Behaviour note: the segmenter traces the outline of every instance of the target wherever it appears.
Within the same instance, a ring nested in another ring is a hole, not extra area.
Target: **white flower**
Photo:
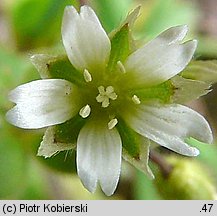
[[[178,104],[161,103],[157,100],[150,100],[141,98],[136,94],[137,90],[151,88],[165,82],[175,76],[183,70],[192,58],[198,42],[194,40],[181,43],[187,32],[187,26],[179,26],[168,29],[150,42],[129,55],[124,62],[116,61],[116,70],[109,71],[107,66],[110,58],[111,48],[111,42],[93,10],[87,6],[82,6],[79,14],[74,7],[69,6],[65,9],[62,26],[62,39],[69,60],[83,77],[83,86],[76,86],[76,84],[63,79],[47,79],[35,81],[19,86],[10,92],[9,99],[17,105],[7,113],[8,121],[18,127],[30,129],[41,128],[63,123],[79,113],[86,121],[77,138],[77,166],[78,174],[85,187],[90,191],[95,192],[98,181],[106,195],[113,194],[117,186],[120,174],[122,153],[122,140],[118,126],[122,122],[126,123],[127,127],[131,128],[141,137],[152,140],[158,144],[181,154],[194,157],[200,153],[197,149],[186,144],[185,139],[191,137],[207,143],[212,143],[212,133],[208,123],[201,115],[189,108]],[[149,145],[144,142],[141,157],[145,158],[144,169],[152,175],[148,165]],[[129,155],[124,154],[124,158],[129,160]],[[135,159],[132,163],[137,163]]]

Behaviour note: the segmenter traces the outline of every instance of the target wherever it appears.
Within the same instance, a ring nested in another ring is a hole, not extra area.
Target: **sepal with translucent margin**
[[[84,83],[83,74],[75,69],[71,63],[69,61],[66,55],[60,55],[54,56],[43,54],[36,54],[31,57],[31,61],[38,71],[42,79],[52,79],[50,78],[64,79],[69,81],[79,86],[80,86],[86,83]]]
[[[117,126],[118,131],[120,134],[122,141],[123,149],[122,153],[122,157],[132,165],[143,172],[144,173],[151,179],[155,178],[151,170],[148,165],[150,141],[147,139],[141,136],[134,131],[126,125],[124,121],[119,118],[119,123]]]
[[[195,61],[192,61],[181,73],[184,78],[188,78],[189,79],[203,81],[209,83],[216,83],[217,81],[217,60],[207,60],[201,61],[203,60],[199,60]]]
[[[43,156],[46,158],[48,158],[62,151],[70,150],[74,150],[76,147],[76,145],[75,144],[63,143],[56,141],[55,136],[55,132],[54,128],[56,127],[49,127],[46,131],[43,137],[43,139],[38,150],[37,156]]]
[[[154,179],[155,178],[153,173],[148,165],[149,155],[149,150],[150,144],[147,144],[148,140],[145,140],[143,144],[142,142],[140,145],[140,155],[138,159],[134,158],[123,148],[122,156],[125,160],[138,169],[147,175],[150,179]]]

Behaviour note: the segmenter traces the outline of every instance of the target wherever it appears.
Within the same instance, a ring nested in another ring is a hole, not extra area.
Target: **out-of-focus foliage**
[[[129,11],[130,5],[131,7],[134,2],[133,0],[102,0],[92,0],[94,1],[90,1],[91,6],[96,10],[96,12],[100,19],[103,25],[103,26],[107,31],[108,32],[112,31],[113,29],[120,25],[121,21],[126,17],[126,15]]]
[[[50,46],[54,43],[59,41],[61,36],[60,30],[61,26],[61,20],[64,9],[66,5],[71,5],[71,4],[75,5],[75,1],[71,0],[45,0],[47,1],[41,0],[17,0],[12,6],[10,12],[11,19],[13,28],[16,38],[16,44],[18,48],[23,50],[27,49],[38,48],[42,46]]]
[[[190,28],[191,30],[194,28],[197,21],[197,15],[198,11],[192,3],[191,1],[173,0],[148,0],[146,1],[140,1],[143,5],[139,22],[139,25],[138,34],[152,38],[154,37],[162,31],[172,26],[179,25],[187,24]]]
[[[72,4],[78,8],[80,2],[76,0],[15,0],[3,0],[0,3],[0,27],[1,35],[6,35],[7,39],[3,42],[0,37],[0,135],[0,199],[108,199],[99,190],[93,195],[87,192],[83,187],[75,172],[75,153],[70,153],[63,152],[54,157],[47,159],[36,156],[38,148],[43,136],[44,130],[38,131],[30,131],[18,129],[8,124],[5,120],[5,113],[12,106],[7,99],[7,95],[10,90],[21,84],[32,80],[39,79],[36,69],[31,64],[29,57],[36,52],[35,50],[57,47],[61,45],[61,25],[64,6]],[[89,2],[94,8],[107,32],[111,32],[114,28],[119,26],[126,16],[129,10],[135,8],[139,3],[141,6],[141,14],[134,29],[134,36],[139,39],[144,38],[144,36],[146,41],[154,37],[160,32],[173,25],[188,24],[192,34],[188,38],[195,38],[199,39],[199,44],[195,58],[206,59],[213,59],[217,58],[217,38],[198,34],[198,26],[201,13],[195,1],[169,0],[91,0]],[[109,199],[163,199],[156,189],[154,182],[150,180],[140,172],[127,165],[121,179],[117,192]],[[217,183],[217,172],[216,168],[217,162],[217,148],[215,144],[211,146],[204,145],[191,140],[191,144],[196,146],[200,149],[201,153],[199,157],[192,160],[200,160],[213,177],[216,187]],[[211,101],[211,103],[216,103],[211,107],[217,107],[217,101]],[[160,184],[163,188],[167,182],[165,182]],[[200,69],[199,75],[204,76],[201,71]],[[211,114],[210,119],[216,119]],[[137,44],[142,44],[140,40]]]

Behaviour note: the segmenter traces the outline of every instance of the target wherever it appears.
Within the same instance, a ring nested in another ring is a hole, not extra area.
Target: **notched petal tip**
[[[62,38],[64,47],[66,51],[68,57],[73,66],[79,70],[89,69],[93,69],[101,67],[101,69],[105,67],[109,58],[111,48],[111,44],[109,39],[105,31],[101,25],[95,13],[91,8],[87,6],[83,6],[81,9],[80,14],[72,7],[66,8],[64,14],[62,24]]]
[[[101,29],[102,27],[102,26],[95,12],[91,7],[87,5],[83,5],[80,9],[80,15],[82,19],[91,21],[98,25]]]
[[[125,63],[125,67],[129,75],[126,76],[133,76],[135,79],[134,85],[138,87],[141,86],[152,86],[157,85],[166,81],[170,79],[182,71],[191,60],[193,56],[197,46],[197,40],[191,40],[184,43],[181,43],[185,36],[187,32],[187,26],[184,25],[170,28],[162,33],[157,37],[134,52],[128,57]],[[145,64],[144,62],[149,62]]]
[[[194,53],[197,47],[198,43],[199,42],[195,39],[188,41],[184,44],[186,44],[187,43],[189,48],[194,55]]]
[[[166,30],[158,36],[158,38],[166,40],[170,43],[169,44],[180,42],[186,37],[188,30],[188,26],[186,25],[177,25],[179,26],[175,26],[170,28]]]
[[[69,13],[70,14],[71,13],[79,15],[78,14],[78,13],[74,6],[70,5],[66,6],[64,10],[64,16],[65,14],[65,13]]]
[[[114,192],[117,186],[120,174],[121,166],[121,154],[122,152],[120,135],[116,129],[110,130],[107,127],[107,121],[103,122],[100,119],[100,122],[93,121],[89,120],[81,130],[78,137],[77,148],[77,164],[78,174],[82,181],[84,185],[90,192],[94,192],[98,181],[102,189],[106,195],[112,195]]]
[[[98,183],[97,176],[93,175],[91,176],[89,172],[91,172],[90,170],[86,170],[82,168],[78,167],[78,164],[77,167],[77,171],[81,181],[84,187],[91,193],[95,193],[97,186],[97,181]]]
[[[9,99],[18,105],[9,110],[6,116],[9,122],[14,125],[21,128],[32,129],[36,129],[54,125],[62,123],[70,119],[76,113],[78,109],[76,101],[72,101],[72,96],[75,92],[73,91],[74,87],[70,82],[65,80],[59,79],[46,79],[42,80],[38,80],[27,83],[19,86],[10,92]]]
[[[5,116],[7,121],[8,122],[13,125],[16,126],[18,126],[19,127],[16,122],[15,120],[16,118],[15,117],[14,110],[13,112],[14,108],[13,108],[7,112]]]
[[[138,133],[145,137],[149,138],[160,145],[165,147],[180,154],[188,156],[197,156],[199,153],[199,149],[192,147],[187,144],[185,139],[188,137],[192,137],[199,140],[203,142],[208,142],[208,143],[212,141],[212,133],[210,127],[208,123],[203,116],[187,107],[180,105],[169,105],[165,106],[159,105],[155,106],[149,105],[137,106],[136,109],[142,112],[135,112],[135,116],[124,116],[129,125]],[[145,123],[148,122],[148,124]]]

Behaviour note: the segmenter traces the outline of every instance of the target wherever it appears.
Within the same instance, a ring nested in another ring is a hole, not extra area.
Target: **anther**
[[[85,68],[83,75],[86,82],[91,82],[92,81],[92,77],[88,70],[86,69]]]
[[[82,118],[86,118],[90,115],[91,109],[89,105],[87,103],[87,105],[80,109],[79,114]]]
[[[133,95],[132,100],[135,104],[140,104],[141,102],[138,96],[137,95]]]
[[[122,62],[120,60],[119,62],[118,60],[117,65],[119,69],[122,73],[126,73],[126,70]]]
[[[116,118],[114,120],[113,118],[110,122],[109,120],[108,127],[108,129],[111,130],[112,129],[117,125],[118,121]]]

